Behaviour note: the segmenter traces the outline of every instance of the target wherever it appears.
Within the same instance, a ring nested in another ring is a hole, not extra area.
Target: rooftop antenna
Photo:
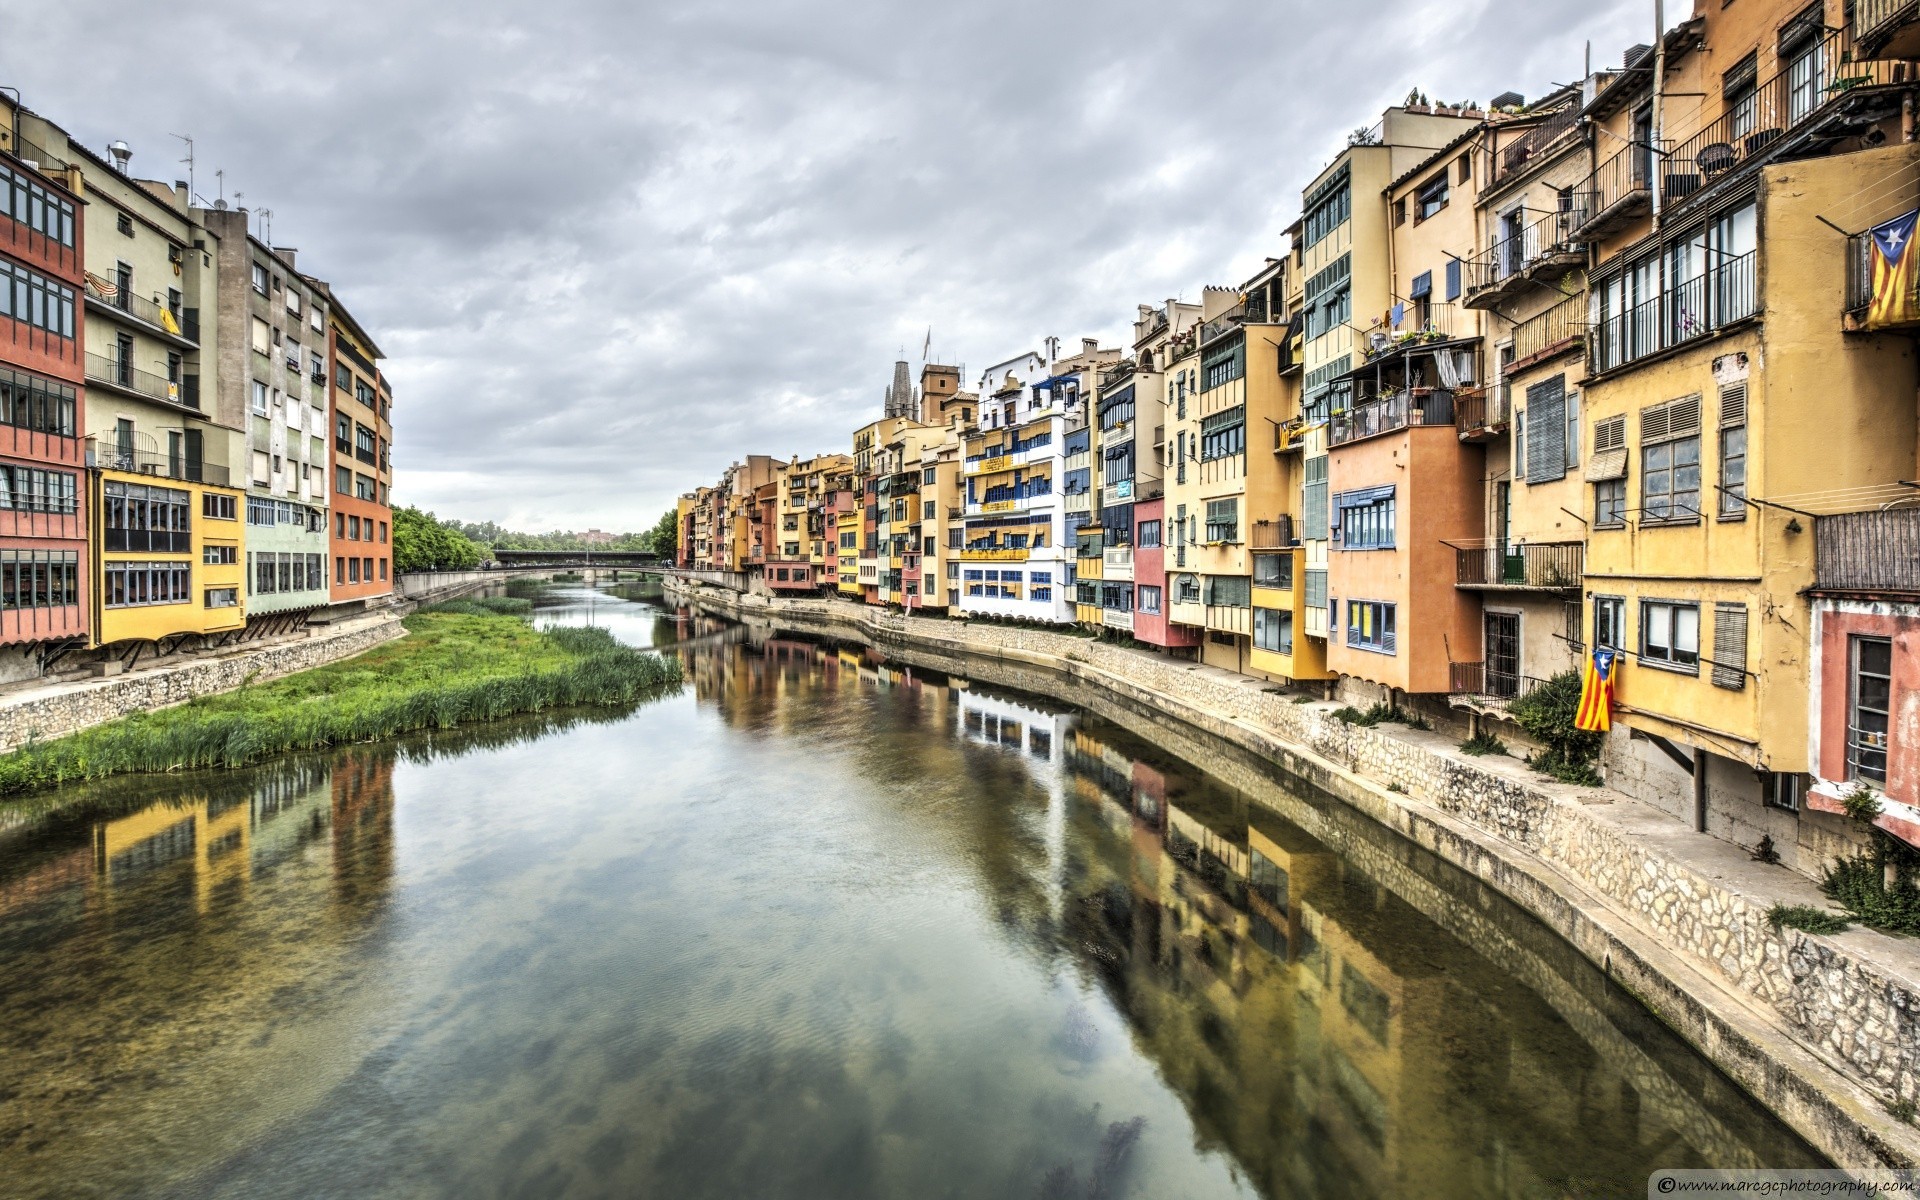
[[[274,212],[270,208],[262,207],[259,211],[261,232],[260,240],[270,247],[272,243],[271,232],[271,220]]]
[[[195,188],[195,155],[193,138],[189,135],[170,134],[170,136],[182,141],[185,146],[185,156],[179,161],[187,167],[188,181],[188,204],[192,205]]]

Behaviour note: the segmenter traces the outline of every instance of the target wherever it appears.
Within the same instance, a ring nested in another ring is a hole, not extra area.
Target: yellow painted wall
[[[165,554],[149,552],[96,552],[90,585],[95,607],[94,634],[97,646],[136,638],[150,640],[187,633],[212,634],[244,628],[246,595],[245,494],[237,490],[107,469],[93,476],[90,482],[90,524],[94,548],[104,546],[104,508],[101,486],[107,479],[140,486],[162,486],[190,494],[191,554]],[[185,603],[106,608],[105,562],[180,562],[190,564],[191,598]],[[234,497],[236,520],[205,518],[203,496],[209,492]],[[236,587],[239,602],[236,606],[210,609],[206,605],[207,588]],[[236,562],[210,566],[203,561],[207,545],[232,545]]]

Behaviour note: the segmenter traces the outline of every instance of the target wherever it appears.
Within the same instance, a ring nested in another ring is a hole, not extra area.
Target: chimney
[[[123,175],[127,173],[128,163],[132,153],[131,148],[123,140],[116,140],[108,145],[107,149],[116,170]]]
[[[291,247],[281,247],[275,246],[274,252],[285,260],[290,269],[296,269],[297,248]]]
[[[1091,337],[1083,337],[1082,340],[1083,353],[1090,354],[1097,352],[1098,348],[1098,339]]]

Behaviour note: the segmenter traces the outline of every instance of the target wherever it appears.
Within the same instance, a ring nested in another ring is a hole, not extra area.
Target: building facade
[[[327,352],[331,384],[328,395],[331,434],[329,478],[332,514],[329,595],[334,604],[378,604],[393,595],[391,541],[391,389],[378,365],[383,355],[365,330],[329,290]]]

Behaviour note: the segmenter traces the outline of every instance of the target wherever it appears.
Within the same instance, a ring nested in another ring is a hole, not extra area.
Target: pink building
[[[1199,645],[1201,630],[1192,626],[1169,624],[1168,617],[1169,600],[1163,543],[1164,498],[1157,497],[1134,504],[1134,539],[1133,560],[1134,596],[1133,635],[1137,641],[1172,650],[1186,650]]]

